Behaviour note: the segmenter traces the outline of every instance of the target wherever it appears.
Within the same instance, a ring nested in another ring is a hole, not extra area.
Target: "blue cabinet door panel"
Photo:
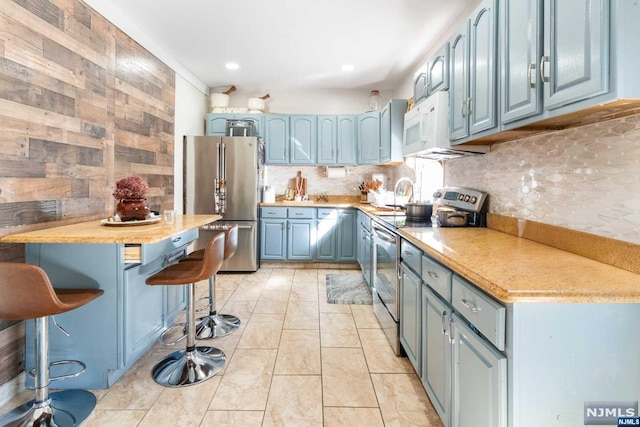
[[[507,123],[535,115],[540,114],[542,110],[542,83],[538,67],[543,45],[542,37],[543,33],[542,20],[542,2],[538,0],[503,0],[500,12],[501,50],[501,123]]]
[[[380,112],[375,111],[367,113],[358,116],[358,126],[357,130],[358,138],[358,164],[380,164]]]
[[[265,133],[264,137],[265,147],[265,162],[269,164],[289,164],[289,116],[285,115],[269,115],[265,120]]]
[[[261,219],[261,259],[268,260],[285,260],[286,252],[285,253],[286,237],[286,225],[287,221],[284,219],[279,220],[275,219]]]
[[[357,131],[356,116],[350,115],[341,115],[337,117],[337,164],[342,165],[355,165],[357,162],[356,154],[357,142]]]
[[[469,63],[470,71],[470,89],[469,112],[470,116],[469,133],[473,134],[496,127],[497,121],[496,82],[497,75],[496,71],[497,57],[497,28],[496,24],[497,14],[496,0],[490,0],[483,3],[471,21],[470,32],[470,59]]]
[[[427,71],[427,94],[428,96],[440,90],[447,90],[449,87],[449,44],[445,43],[438,51],[434,57],[428,62]]]
[[[306,115],[304,116],[291,116],[290,121],[290,128],[291,132],[290,141],[290,164],[316,164],[316,148],[317,132],[316,134],[317,119],[315,115]]]
[[[609,0],[545,0],[545,55],[542,72],[547,82],[545,86],[545,109],[553,109],[575,101],[606,92],[609,87]]]
[[[357,253],[357,211],[353,209],[340,210],[337,236],[338,234],[338,261],[344,262],[349,261],[356,261]]]
[[[317,162],[318,165],[335,165],[337,162],[337,129],[336,116],[318,116],[318,134],[317,141],[318,145]]]
[[[288,225],[287,226],[288,230],[287,237],[287,260],[313,260],[313,246],[315,242],[315,229],[314,224],[315,220],[287,220]]]
[[[449,118],[449,137],[452,141],[469,136],[468,119],[468,101],[467,97],[469,81],[469,63],[468,44],[469,24],[468,20],[463,26],[453,37],[450,42],[450,79],[449,86],[450,98],[449,107],[450,111]]]

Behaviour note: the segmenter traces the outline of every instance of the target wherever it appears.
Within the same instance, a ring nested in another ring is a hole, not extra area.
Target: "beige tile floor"
[[[157,385],[150,377],[150,369],[162,356],[175,350],[158,344],[109,390],[93,390],[99,400],[94,412],[82,425],[87,427],[126,426],[358,426],[438,426],[442,425],[408,359],[395,357],[373,313],[371,306],[326,304],[325,275],[333,273],[358,274],[357,270],[339,270],[263,268],[252,274],[220,274],[217,283],[217,305],[222,313],[231,313],[240,317],[242,324],[239,331],[221,339],[201,341],[200,345],[213,345],[224,350],[227,356],[226,369],[209,380],[191,387],[167,388]],[[0,409],[4,411],[32,397],[28,390]],[[208,289],[205,281],[197,285],[198,293],[203,296]]]

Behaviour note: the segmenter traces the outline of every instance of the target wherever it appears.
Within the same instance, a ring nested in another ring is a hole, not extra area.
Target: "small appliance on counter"
[[[253,120],[248,119],[246,120],[227,120],[226,123],[225,135],[232,137],[253,137],[255,125]]]
[[[433,195],[433,213],[431,220],[434,227],[486,227],[486,216],[488,201],[488,194],[478,190],[460,187],[446,187],[436,191]]]

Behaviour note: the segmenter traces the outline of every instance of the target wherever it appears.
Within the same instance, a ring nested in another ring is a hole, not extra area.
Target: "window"
[[[415,170],[416,184],[414,199],[420,201],[432,201],[432,196],[435,191],[443,187],[444,170],[441,162],[434,160],[430,160],[418,158],[407,157],[407,165],[411,167]]]

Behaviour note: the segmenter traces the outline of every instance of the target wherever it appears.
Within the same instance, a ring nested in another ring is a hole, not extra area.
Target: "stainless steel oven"
[[[375,314],[395,353],[401,355],[401,346],[399,341],[398,304],[399,270],[398,266],[400,243],[398,235],[391,229],[384,226],[382,222],[372,220],[372,231],[374,243],[373,248],[373,306]]]

